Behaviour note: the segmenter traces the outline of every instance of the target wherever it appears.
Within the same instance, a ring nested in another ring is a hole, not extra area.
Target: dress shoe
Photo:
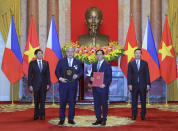
[[[145,116],[141,116],[141,120],[146,120]]]
[[[91,124],[93,125],[98,125],[102,123],[102,121],[96,120],[97,121]]]
[[[45,120],[45,116],[41,116],[40,119],[41,120]]]
[[[64,120],[60,120],[58,123],[59,127],[60,126],[64,124]]]
[[[132,118],[132,120],[136,120],[136,116],[133,115]]]
[[[73,120],[68,120],[69,125],[70,124],[74,124],[72,125],[76,124]]]
[[[103,126],[107,125],[106,124],[106,121],[102,121],[101,124]]]
[[[39,119],[40,118],[36,116],[32,119],[35,120]]]

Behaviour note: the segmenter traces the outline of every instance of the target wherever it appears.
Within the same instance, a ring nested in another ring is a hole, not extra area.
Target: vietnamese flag
[[[167,84],[171,83],[172,81],[176,80],[177,76],[176,58],[176,57],[173,46],[172,42],[171,35],[169,28],[167,17],[166,15],[165,22],[163,30],[162,37],[159,50],[158,53],[159,62],[160,66],[160,73],[162,78],[165,82]]]
[[[121,56],[120,66],[122,71],[124,74],[127,79],[127,77],[128,65],[131,60],[133,60],[134,56],[135,58],[134,53],[135,49],[137,49],[137,43],[135,31],[133,19],[132,15],[131,18],[129,28],[128,30],[126,39],[124,49],[124,55]]]
[[[28,76],[28,71],[29,63],[32,61],[30,60],[34,60],[35,59],[35,55],[34,54],[35,50],[40,48],[37,34],[34,23],[33,15],[31,18],[31,21],[28,34],[28,38],[26,43],[26,47],[24,52],[23,61],[23,71],[26,76]]]
[[[47,45],[45,52],[44,59],[48,61],[49,62],[50,74],[51,79],[51,83],[54,84],[57,82],[58,82],[58,80],[55,73],[56,66],[58,62],[62,57],[62,53],[59,41],[57,32],[54,19],[54,16],[52,16],[51,24],[50,26],[48,38]]]

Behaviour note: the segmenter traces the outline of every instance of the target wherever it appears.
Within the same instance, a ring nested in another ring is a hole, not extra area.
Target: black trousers
[[[132,89],[132,115],[136,116],[138,113],[137,111],[138,107],[138,95],[140,95],[141,105],[141,116],[145,116],[146,114],[146,88],[139,86],[135,87]]]
[[[40,117],[45,116],[45,107],[46,93],[46,89],[45,89],[41,87],[42,88],[38,88],[40,89],[34,91],[34,100],[35,106],[34,113],[34,117]]]

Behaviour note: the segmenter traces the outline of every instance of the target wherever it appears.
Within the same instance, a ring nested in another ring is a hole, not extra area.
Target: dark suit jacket
[[[29,86],[33,86],[34,90],[37,90],[42,87],[42,88],[46,88],[47,85],[50,85],[50,76],[49,65],[47,61],[43,60],[42,61],[42,71],[41,73],[38,65],[37,60],[33,60],[35,61],[31,61],[29,65],[28,76],[28,84]]]
[[[99,72],[104,72],[104,83],[106,87],[104,88],[96,88],[96,89],[101,91],[105,91],[109,92],[109,86],[112,80],[112,72],[111,65],[105,61],[104,60],[99,70]],[[91,75],[93,78],[93,72],[97,72],[97,62],[93,64],[92,67],[92,71]],[[93,88],[95,88],[94,86]]]
[[[127,82],[128,80],[128,85],[132,85],[133,87],[137,87],[138,85],[138,84],[142,87],[146,88],[148,84],[149,86],[150,84],[149,70],[147,62],[143,60],[140,60],[140,65],[139,72],[137,68],[136,61],[134,60],[130,62],[128,66],[128,71],[127,78],[128,76]],[[138,81],[138,76],[139,78],[139,84]]]
[[[80,61],[76,59],[73,59],[73,62],[72,67],[73,67],[75,68],[74,73],[75,74],[79,75],[77,76],[79,77],[71,82],[63,83],[59,81],[59,86],[72,86],[70,85],[75,86],[77,86],[78,80],[83,74],[83,71]],[[61,77],[63,77],[64,79],[65,69],[67,66],[68,68],[68,64],[67,57],[64,58],[60,60],[59,61],[56,68],[55,72],[58,79]]]

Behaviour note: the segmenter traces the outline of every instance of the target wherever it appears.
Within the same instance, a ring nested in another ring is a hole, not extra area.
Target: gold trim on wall
[[[168,15],[168,20],[171,33],[172,37],[173,46],[175,50],[176,54],[177,57],[178,55],[178,0],[169,0]],[[168,91],[167,93],[168,97],[168,101],[178,101],[178,95],[177,80],[175,80],[175,81],[168,85]]]
[[[5,42],[6,43],[8,35],[9,28],[11,21],[11,17],[14,16],[14,20],[17,34],[18,38],[19,41],[20,39],[21,31],[21,27],[20,14],[21,16],[20,7],[20,0],[0,0],[0,31]],[[14,88],[13,92],[14,100],[15,101],[19,100],[19,82],[18,82],[14,84]],[[12,90],[10,90],[10,95],[11,93],[10,98],[12,95]]]

